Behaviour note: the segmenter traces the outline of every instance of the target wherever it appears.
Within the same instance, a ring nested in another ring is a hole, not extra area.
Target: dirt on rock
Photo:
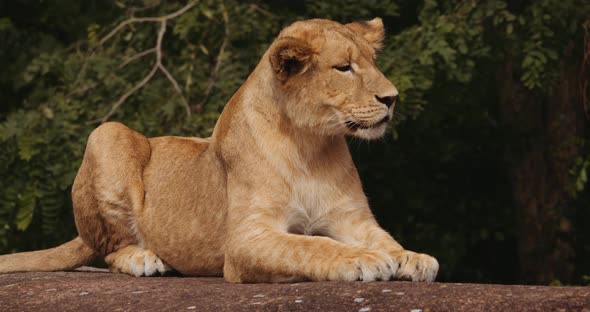
[[[0,275],[0,311],[198,311],[357,311],[361,312],[376,311],[406,311],[410,312],[445,311],[590,311],[590,287],[559,287],[469,284],[392,282],[316,282],[273,284],[230,284],[219,278],[169,277],[136,278],[120,274],[113,274],[100,270],[85,268],[77,271],[44,273],[40,272],[20,273]]]

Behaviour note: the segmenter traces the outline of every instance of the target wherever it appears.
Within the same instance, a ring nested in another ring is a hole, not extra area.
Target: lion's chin
[[[367,140],[373,140],[381,138],[385,133],[387,125],[387,123],[382,123],[379,125],[374,127],[368,128],[358,128],[353,130],[349,130],[348,133],[351,137],[352,136]]]

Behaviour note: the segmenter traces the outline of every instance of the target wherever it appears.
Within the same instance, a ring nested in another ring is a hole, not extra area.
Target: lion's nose
[[[397,95],[393,96],[388,96],[380,97],[376,95],[375,96],[376,100],[386,105],[388,108],[392,106],[396,101],[398,96]]]

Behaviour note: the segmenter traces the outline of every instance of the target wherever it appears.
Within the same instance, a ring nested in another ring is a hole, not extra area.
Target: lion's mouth
[[[352,131],[355,131],[359,129],[368,129],[375,128],[381,125],[386,123],[390,120],[390,116],[385,116],[379,121],[373,124],[368,126],[364,125],[352,120],[347,120],[345,123],[347,128]]]

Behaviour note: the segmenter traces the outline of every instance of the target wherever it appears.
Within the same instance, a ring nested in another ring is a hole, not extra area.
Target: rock
[[[137,278],[120,274],[112,274],[103,270],[85,269],[69,272],[32,272],[0,275],[0,311],[91,311],[95,310],[114,311],[160,311],[164,310],[185,311],[337,311],[499,311],[590,311],[590,287],[561,287],[467,284],[396,282],[315,282],[291,284],[230,284],[219,278],[169,277]]]

